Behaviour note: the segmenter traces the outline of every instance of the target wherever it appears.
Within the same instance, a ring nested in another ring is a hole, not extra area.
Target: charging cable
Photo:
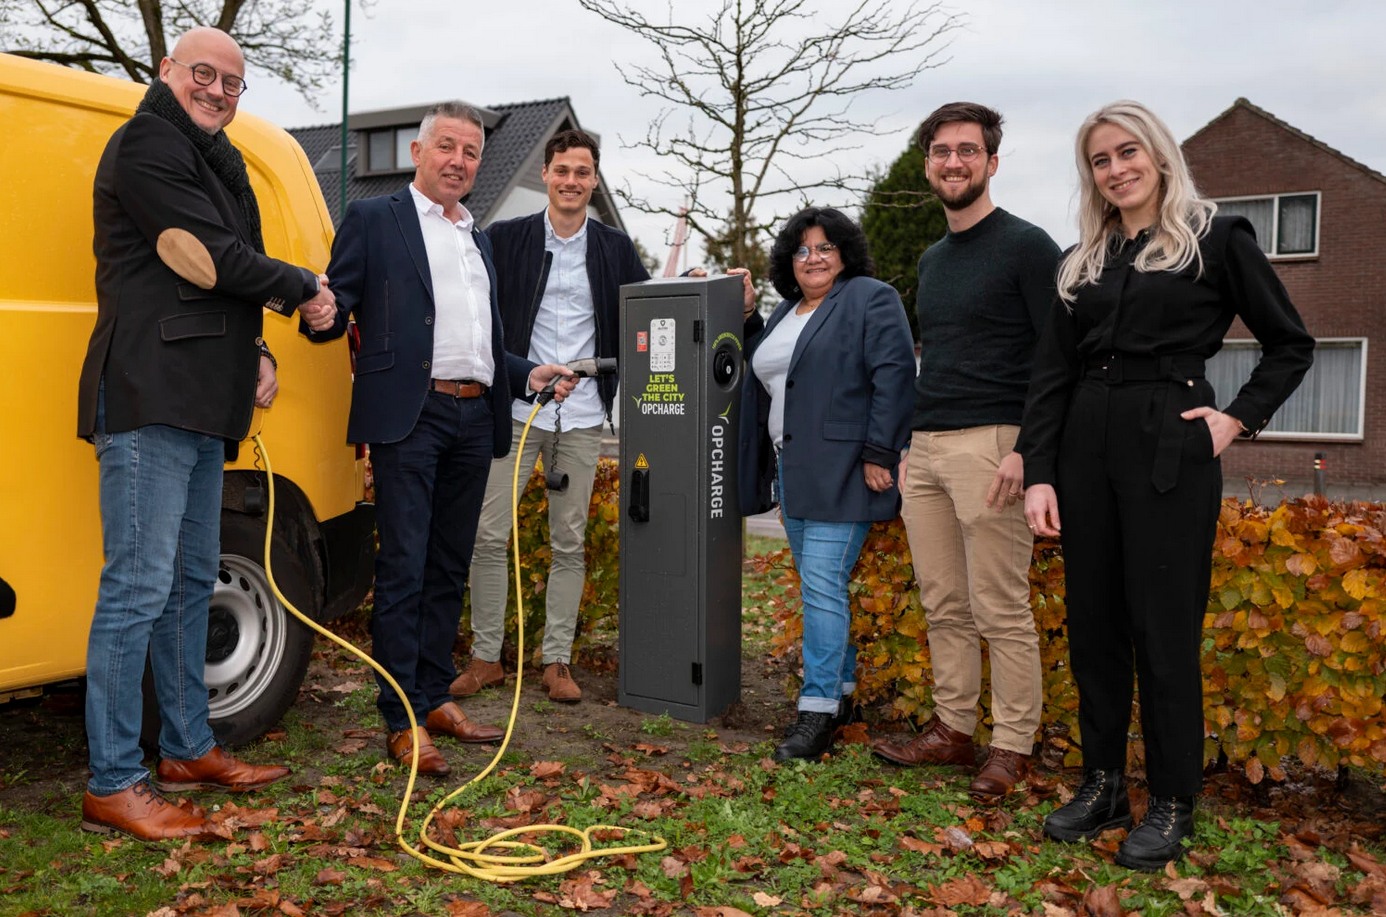
[[[367,653],[306,616],[280,591],[272,572],[271,549],[275,503],[275,485],[270,458],[258,432],[253,439],[263,460],[268,489],[268,500],[264,558],[266,577],[276,598],[297,619],[369,665],[379,673],[400,698],[408,715],[413,746],[408,779],[395,822],[396,841],[403,850],[430,867],[497,883],[507,883],[533,877],[564,873],[598,857],[654,852],[668,848],[665,839],[641,829],[615,825],[594,825],[584,830],[557,824],[530,825],[499,832],[484,840],[449,847],[428,836],[429,825],[448,804],[491,775],[504,754],[512,737],[520,702],[524,653],[524,618],[518,524],[520,461],[529,431],[540,409],[553,398],[554,382],[539,395],[521,433],[512,478],[512,528],[516,571],[515,582],[518,608],[517,671],[512,702],[504,738],[489,764],[469,781],[447,795],[428,812],[419,828],[418,847],[408,842],[404,832],[409,805],[416,783],[419,750],[416,715],[398,682]],[[579,839],[580,850],[555,858],[538,845],[509,838],[545,833],[562,833]],[[639,834],[649,838],[648,844],[595,848],[592,835],[605,830]],[[615,360],[599,358],[573,361],[567,365],[579,378],[615,372]]]

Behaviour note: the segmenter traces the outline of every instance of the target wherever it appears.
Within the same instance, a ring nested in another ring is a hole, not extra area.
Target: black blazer
[[[483,231],[493,246],[497,272],[497,300],[504,323],[505,339],[515,352],[527,356],[535,319],[546,285],[551,259],[545,248],[544,210],[534,214],[491,224]],[[619,290],[622,285],[650,279],[632,241],[625,233],[589,218],[587,222],[586,269],[595,309],[597,357],[619,357]],[[610,422],[613,399],[618,386],[617,375],[600,375],[595,381]]]
[[[317,343],[343,335],[350,314],[357,320],[361,342],[357,355],[347,438],[352,443],[395,443],[407,437],[416,424],[429,390],[435,308],[428,259],[413,195],[407,185],[397,193],[351,202],[334,241],[327,275],[338,306],[334,326],[316,333],[301,320],[300,331]],[[474,229],[472,235],[480,250],[490,283],[494,380],[487,395],[494,413],[493,455],[500,458],[509,452],[511,437],[510,400],[528,393],[528,376],[536,365],[504,350],[502,321],[496,304],[496,279],[490,245],[483,233]]]
[[[94,244],[98,314],[80,376],[78,436],[89,437],[94,433],[98,386],[104,374],[106,432],[123,432],[154,423],[240,441],[250,428],[259,362],[258,339],[265,307],[288,313],[317,292],[314,272],[259,254],[251,244],[239,207],[189,140],[169,122],[151,113],[139,113],[114,132],[101,156],[94,182]],[[161,257],[160,252],[198,250],[194,258]]]
[[[803,328],[792,355],[786,386],[784,440],[781,451],[783,512],[790,517],[826,521],[877,521],[897,516],[901,500],[897,485],[877,494],[865,485],[862,463],[868,461],[894,470],[908,438],[913,407],[914,353],[909,325],[897,291],[874,278],[858,277],[837,283]],[[759,344],[797,304],[797,300],[780,303],[761,332],[755,332],[756,316],[747,324],[746,371],[743,384],[739,456],[739,493],[742,513],[749,516],[772,508],[771,483],[775,477],[775,455],[768,431],[770,396],[753,371],[753,356]]]

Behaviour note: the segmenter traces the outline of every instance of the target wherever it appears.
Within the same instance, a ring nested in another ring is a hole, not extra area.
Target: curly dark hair
[[[858,276],[875,276],[875,266],[870,256],[866,236],[861,228],[855,221],[836,209],[819,207],[808,207],[790,217],[776,237],[770,252],[769,278],[776,291],[785,299],[796,298],[802,294],[792,268],[794,252],[801,246],[804,233],[813,225],[822,228],[827,240],[837,246],[844,266],[838,277],[843,280]]]

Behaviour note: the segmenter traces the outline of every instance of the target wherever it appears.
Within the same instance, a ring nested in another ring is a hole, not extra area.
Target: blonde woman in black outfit
[[[1139,687],[1150,804],[1142,823],[1121,843],[1117,863],[1154,871],[1180,856],[1193,830],[1194,799],[1202,787],[1203,733],[1200,647],[1222,483],[1218,457],[1237,436],[1254,436],[1293,391],[1311,364],[1314,344],[1244,218],[1213,216],[1217,206],[1199,197],[1175,139],[1161,120],[1141,104],[1122,100],[1093,113],[1079,129],[1076,148],[1081,187],[1080,240],[1061,261],[1056,304],[1039,345],[1018,450],[1024,457],[1027,521],[1039,536],[1062,537],[1067,579],[1067,616],[1072,669],[1079,691],[1085,781],[1074,799],[1047,816],[1044,833],[1059,840],[1080,840],[1132,822],[1123,772],[1135,674]],[[1262,359],[1236,397],[1220,411],[1203,369],[1238,316],[1262,344]]]

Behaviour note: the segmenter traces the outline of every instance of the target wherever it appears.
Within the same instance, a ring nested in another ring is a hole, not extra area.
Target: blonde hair
[[[1076,288],[1097,282],[1105,268],[1109,241],[1113,233],[1120,231],[1121,213],[1100,194],[1087,153],[1087,142],[1094,128],[1109,123],[1131,133],[1147,152],[1161,173],[1160,201],[1151,240],[1138,254],[1133,265],[1140,272],[1181,271],[1197,260],[1200,276],[1204,267],[1198,241],[1208,231],[1217,204],[1200,197],[1177,142],[1164,122],[1144,105],[1127,99],[1109,104],[1090,115],[1080,127],[1076,141],[1076,157],[1080,182],[1079,242],[1062,261],[1057,278],[1058,295],[1070,306],[1076,299]]]

